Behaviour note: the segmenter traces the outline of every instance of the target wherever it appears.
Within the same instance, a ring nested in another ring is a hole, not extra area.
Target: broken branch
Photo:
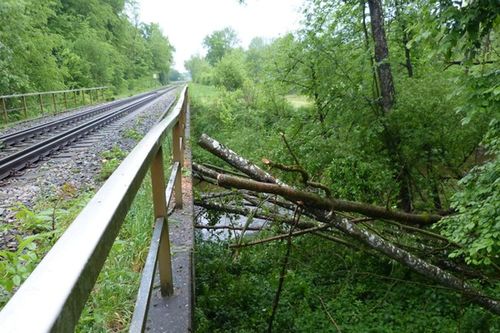
[[[276,194],[294,202],[301,201],[307,206],[327,210],[359,213],[369,217],[393,220],[400,222],[419,225],[435,223],[442,218],[437,215],[421,215],[388,210],[382,207],[367,204],[344,200],[331,198],[325,198],[313,193],[297,190],[289,186],[259,182],[226,175],[219,174],[217,178],[218,184],[225,187],[231,187],[259,192]]]

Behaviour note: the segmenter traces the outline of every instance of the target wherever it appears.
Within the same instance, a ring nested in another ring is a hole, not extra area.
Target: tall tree
[[[152,23],[143,25],[143,32],[146,40],[146,44],[152,56],[152,68],[159,77],[160,82],[165,85],[168,81],[168,76],[172,61],[172,54],[174,49],[167,38],[162,33],[159,24]]]
[[[375,64],[377,68],[378,78],[380,90],[380,102],[382,109],[386,114],[390,112],[394,104],[395,98],[395,92],[392,73],[389,61],[389,52],[386,35],[384,28],[384,21],[383,10],[381,0],[368,0],[368,4],[370,9],[370,14],[373,40],[374,42]]]
[[[230,27],[223,28],[225,29],[215,31],[209,35],[204,38],[203,44],[207,50],[206,60],[212,65],[214,65],[219,62],[226,53],[230,50],[236,47],[239,41],[238,40],[236,32]]]

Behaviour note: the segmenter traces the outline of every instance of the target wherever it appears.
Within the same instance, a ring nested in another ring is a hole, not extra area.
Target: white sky
[[[181,72],[185,71],[184,66],[184,61],[194,54],[204,55],[206,51],[203,49],[202,42],[204,37],[216,30],[220,30],[228,26],[232,27],[237,33],[242,46],[246,48],[253,37],[273,38],[298,29],[301,17],[300,10],[304,0],[247,0],[245,5],[240,5],[238,0],[139,0],[140,12],[140,21],[147,23],[154,22],[159,23],[164,33],[176,49],[174,56],[175,68]]]

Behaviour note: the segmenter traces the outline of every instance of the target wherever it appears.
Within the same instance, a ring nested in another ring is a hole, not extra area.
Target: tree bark
[[[314,193],[297,190],[289,186],[259,182],[251,180],[227,175],[219,174],[217,180],[219,185],[226,187],[231,187],[259,192],[275,194],[279,195],[293,202],[301,202],[306,206],[329,211],[337,211],[358,213],[369,217],[392,220],[407,224],[426,225],[434,223],[440,220],[442,216],[436,215],[425,215],[413,214],[397,211],[392,211],[381,207],[368,204],[332,198],[324,198]]]
[[[371,53],[368,30],[366,22],[366,0],[361,0],[362,22],[362,26],[364,35],[365,47],[367,53]],[[377,71],[374,64],[374,60],[373,55],[370,55],[370,63],[371,67],[373,84],[372,91],[374,100],[378,99],[380,95],[379,83],[377,79]]]
[[[395,96],[395,92],[392,74],[389,62],[389,53],[384,26],[383,10],[381,0],[367,0],[369,5],[372,31],[372,35],[374,42],[374,47],[375,59],[381,95],[381,107],[385,114],[389,114],[394,104]]]
[[[198,142],[199,145],[203,148],[222,159],[231,165],[250,177],[259,181],[270,183],[282,183],[276,179],[268,173],[253,164],[246,159],[238,155],[233,151],[217,141],[205,134],[202,134]]]

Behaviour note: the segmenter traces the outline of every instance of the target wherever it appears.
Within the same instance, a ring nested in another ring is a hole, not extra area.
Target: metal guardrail
[[[145,324],[153,277],[157,261],[159,266],[161,293],[166,296],[173,294],[172,271],[167,216],[168,203],[174,191],[176,209],[182,207],[182,198],[181,169],[184,153],[184,134],[186,111],[188,104],[187,87],[184,87],[174,109],[143,138],[104,184],[56,243],[3,309],[0,313],[0,329],[2,333],[23,333],[70,332],[74,330],[89,295],[93,287],[135,196],[149,168],[151,172],[155,225],[152,242],[141,281],[138,297],[130,331],[141,332]],[[163,160],[163,140],[172,129],[172,149],[174,162],[169,183],[166,189]]]
[[[87,92],[91,104],[95,101],[99,101],[99,90],[101,93],[101,99],[104,99],[104,95],[103,91],[110,87],[104,86],[101,87],[85,88],[66,90],[17,94],[4,95],[0,96],[0,107],[4,123],[9,123],[9,112],[22,111],[24,119],[28,118],[28,108],[27,97],[39,97],[35,104],[39,105],[42,115],[47,107],[52,107],[54,113],[58,111],[58,105],[56,95],[62,94],[63,100],[60,102],[64,104],[65,109],[68,109],[69,101],[71,102],[71,98],[68,99],[68,94],[73,96],[73,107],[79,106],[77,99],[77,93],[79,94],[82,100],[82,105],[86,104],[85,97],[85,92]],[[19,106],[9,108],[7,104],[7,100],[17,101]],[[46,103],[42,97],[47,95],[51,95],[52,102]],[[95,97],[92,96],[92,92],[95,92]]]

